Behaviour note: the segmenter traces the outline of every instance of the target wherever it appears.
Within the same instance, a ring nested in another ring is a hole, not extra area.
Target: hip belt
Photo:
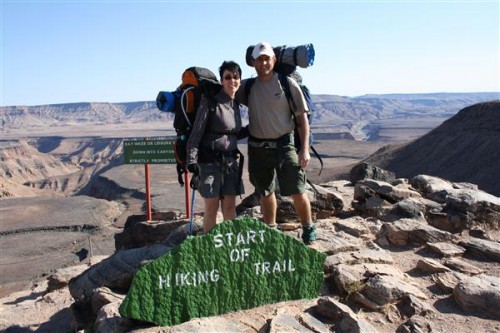
[[[275,139],[263,139],[254,137],[250,135],[249,134],[248,144],[249,146],[257,148],[274,149],[292,144],[293,144],[293,137],[292,133],[289,133]]]

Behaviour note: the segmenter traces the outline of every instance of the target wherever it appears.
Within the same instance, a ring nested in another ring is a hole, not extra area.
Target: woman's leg
[[[231,220],[235,218],[236,216],[236,210],[235,205],[236,199],[235,201],[236,196],[226,195],[225,194],[222,200],[221,198],[221,204],[223,216],[224,221],[225,220]]]
[[[204,198],[204,211],[203,228],[203,232],[205,233],[211,230],[216,224],[216,218],[219,207],[219,199],[220,198],[217,197],[213,198]]]

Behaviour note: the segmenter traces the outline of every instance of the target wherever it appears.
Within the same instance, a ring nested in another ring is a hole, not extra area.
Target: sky
[[[246,47],[267,40],[274,46],[297,46],[312,43],[315,51],[314,65],[298,70],[312,94],[327,94],[353,97],[368,94],[455,92],[500,92],[500,0],[444,1],[409,0],[393,1],[258,1],[167,1],[106,1],[90,0],[72,1],[0,0],[1,20],[1,69],[0,106],[95,102],[117,103],[155,100],[158,91],[173,91],[180,84],[182,72],[190,66],[208,67],[218,75],[218,68],[224,60],[233,60],[240,64],[244,77],[255,76],[255,69],[245,64]]]

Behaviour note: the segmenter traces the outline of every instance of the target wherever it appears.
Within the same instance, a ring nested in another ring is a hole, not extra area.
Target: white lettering
[[[289,258],[288,263],[288,271],[290,272],[294,272],[296,269],[293,267],[292,262]]]
[[[245,239],[242,234],[243,233],[238,233],[237,235],[237,239],[236,246],[240,245],[241,243],[245,244]]]
[[[280,272],[281,272],[280,262],[278,261],[277,260],[274,264],[273,271],[272,271],[273,273]]]
[[[212,282],[217,282],[219,280],[220,276],[220,272],[216,269],[215,269],[211,271],[210,276]]]
[[[250,249],[251,248],[243,248],[242,250],[241,248],[242,260],[243,262],[247,256],[248,257],[249,257]]]
[[[235,234],[231,233],[227,233],[226,236],[229,244],[232,245],[232,236]]]
[[[249,255],[250,249],[248,248],[245,248],[241,249],[234,249],[230,251],[230,258],[231,262],[235,262],[240,261],[242,262],[245,261],[245,258],[250,256]]]
[[[206,272],[198,272],[198,284],[205,283],[205,285],[208,281],[208,271],[204,271]]]
[[[223,238],[222,240],[223,235],[222,234],[218,234],[213,237],[215,245],[215,248],[222,247],[223,245]]]
[[[251,243],[264,243],[264,236],[265,230],[258,230],[259,237],[256,232],[252,230],[250,230],[246,232],[241,232],[235,235],[233,233],[219,234],[215,235],[213,238],[216,248],[224,246],[224,245],[231,246],[247,245]]]
[[[250,242],[255,243],[255,238],[256,234],[255,231],[251,230],[250,230],[247,235],[247,243],[249,244]]]
[[[296,270],[291,260],[285,261],[287,260],[285,260],[281,262],[279,261],[275,261],[274,263],[266,262],[260,262],[252,264],[254,265],[256,275],[271,274],[281,273],[288,272],[293,272]]]
[[[181,285],[191,285],[188,280],[188,276],[191,274],[188,272],[186,273],[180,273],[181,275]]]
[[[259,230],[259,231],[261,238],[261,242],[264,243],[264,236],[265,230]]]
[[[263,272],[266,272],[268,274],[270,273],[269,268],[270,268],[270,264],[269,262],[265,262],[262,264]]]
[[[238,261],[240,256],[239,253],[238,249],[234,249],[230,251],[230,261],[232,262],[236,262]]]
[[[216,269],[210,271],[188,272],[179,272],[175,274],[175,281],[174,286],[197,286],[201,284],[207,284],[210,282],[217,282],[220,277],[220,272]],[[170,278],[170,274],[165,277],[159,276],[160,288],[161,290],[164,287],[171,287]]]
[[[159,289],[163,289],[163,286],[165,283],[166,287],[170,287],[170,275],[167,275],[164,280],[163,278],[160,274],[159,279]]]

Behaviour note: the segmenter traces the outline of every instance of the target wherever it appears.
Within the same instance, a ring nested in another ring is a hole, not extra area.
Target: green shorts
[[[198,189],[200,195],[204,198],[212,198],[227,195],[237,195],[244,194],[244,187],[239,175],[239,165],[237,161],[234,161],[226,170],[222,171],[219,165],[215,163],[200,163],[200,183]]]
[[[248,149],[250,180],[257,192],[266,196],[276,191],[276,178],[278,181],[280,195],[287,196],[306,192],[306,176],[305,172],[300,166],[298,160],[298,156],[292,141],[289,145],[279,146],[275,148],[255,147],[249,144]]]

